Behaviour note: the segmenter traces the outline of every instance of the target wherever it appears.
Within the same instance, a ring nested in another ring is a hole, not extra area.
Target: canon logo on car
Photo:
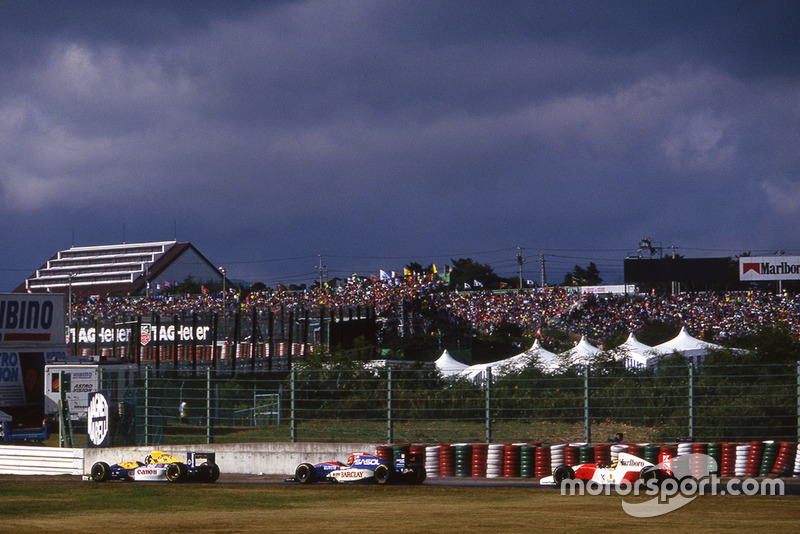
[[[157,475],[158,471],[154,469],[137,469],[136,472],[137,475]]]

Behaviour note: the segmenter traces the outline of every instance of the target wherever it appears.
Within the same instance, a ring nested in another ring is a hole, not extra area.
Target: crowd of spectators
[[[97,297],[73,302],[71,310],[74,320],[85,321],[115,319],[156,314],[163,316],[240,312],[309,310],[313,312],[323,307],[328,311],[344,308],[371,307],[379,318],[399,318],[408,314],[433,315],[453,323],[462,324],[482,333],[491,333],[503,323],[518,325],[530,333],[545,328],[556,328],[601,341],[620,331],[637,331],[647,324],[657,322],[684,326],[692,333],[711,341],[736,337],[757,331],[766,326],[784,327],[800,336],[800,296],[759,291],[682,293],[674,296],[657,296],[650,294],[615,295],[585,295],[558,287],[505,292],[448,290],[444,281],[427,277],[408,277],[385,280],[366,279],[354,276],[338,286],[292,291],[281,288],[244,294],[236,290],[198,295],[161,294],[148,297]]]

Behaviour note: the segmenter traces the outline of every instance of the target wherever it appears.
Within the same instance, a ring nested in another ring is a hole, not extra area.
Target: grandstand
[[[51,292],[66,293],[71,290],[72,294],[81,297],[115,295],[121,296],[146,294],[149,289],[168,287],[183,281],[189,277],[200,283],[214,282],[222,283],[224,275],[189,242],[162,241],[145,243],[134,243],[100,246],[74,247],[58,252],[14,290],[17,292]]]

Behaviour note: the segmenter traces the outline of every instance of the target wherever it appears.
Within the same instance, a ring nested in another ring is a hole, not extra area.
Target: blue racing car
[[[146,457],[144,462],[136,461],[123,462],[111,465],[104,462],[96,462],[91,469],[91,480],[98,482],[103,482],[111,480],[134,481],[158,481],[181,482],[189,481],[214,483],[219,477],[220,471],[215,461],[215,453],[188,452],[186,463],[167,453],[159,451],[154,451]]]
[[[406,484],[421,484],[426,479],[426,473],[422,462],[417,460],[414,455],[402,453],[397,454],[392,464],[368,453],[354,452],[348,459],[347,463],[337,462],[324,462],[313,465],[309,463],[302,463],[297,466],[294,477],[286,480],[306,484],[317,482],[366,483],[389,484],[393,483]]]

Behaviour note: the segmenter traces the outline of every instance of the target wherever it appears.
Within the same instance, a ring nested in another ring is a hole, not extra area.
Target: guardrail
[[[84,463],[85,451],[81,448],[63,448],[32,446],[20,446],[2,445],[0,449],[0,474],[37,475],[82,475],[84,471]]]

